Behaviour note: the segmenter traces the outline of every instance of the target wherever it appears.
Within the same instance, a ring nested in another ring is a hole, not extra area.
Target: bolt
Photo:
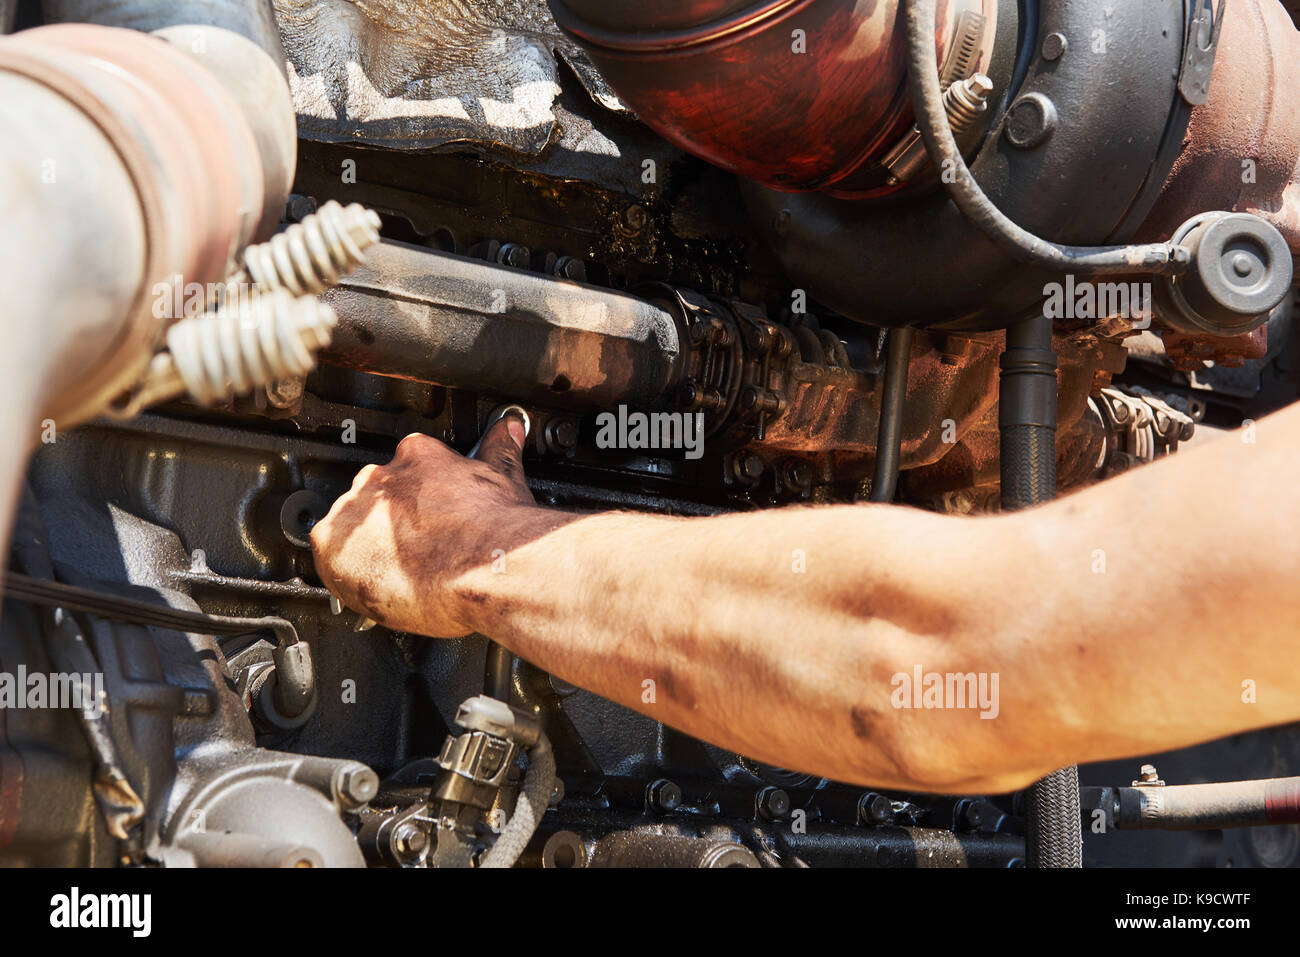
[[[1159,781],[1159,776],[1157,768],[1153,765],[1149,764],[1143,764],[1140,769],[1140,781],[1147,783],[1155,783]]]
[[[766,787],[759,791],[756,798],[756,804],[759,815],[768,820],[777,820],[783,818],[789,813],[791,806],[791,799],[785,790],[774,787]]]
[[[1054,32],[1045,37],[1042,49],[1042,56],[1049,61],[1058,60],[1068,49],[1068,40],[1062,33]]]
[[[738,480],[744,483],[753,484],[760,479],[764,471],[763,460],[753,453],[742,453],[733,460],[733,473]]]
[[[317,210],[316,200],[312,197],[299,194],[292,194],[286,202],[286,218],[293,222],[300,222],[308,216],[314,214]]]
[[[972,77],[952,84],[945,93],[943,102],[953,134],[960,134],[971,128],[987,110],[987,99],[994,88],[992,80],[983,74],[977,74]]]
[[[624,217],[624,221],[627,227],[634,232],[640,232],[646,224],[646,214],[644,209],[638,205],[631,205],[625,212]]]
[[[1059,122],[1059,116],[1053,101],[1041,93],[1033,92],[1021,97],[1008,112],[1005,127],[1005,135],[1012,145],[1021,149],[1031,149],[1040,145],[1052,135]]]
[[[650,784],[647,790],[647,801],[653,811],[663,814],[667,814],[678,808],[681,802],[682,794],[679,786],[670,780],[664,779],[658,779]]]
[[[303,399],[304,387],[304,379],[300,377],[285,377],[277,380],[266,386],[265,392],[269,405],[274,408],[283,409],[290,409]]]
[[[806,489],[813,483],[813,472],[811,464],[807,461],[802,459],[791,459],[785,464],[784,473],[785,484],[792,488],[801,490]]]
[[[585,264],[582,260],[568,256],[560,256],[557,260],[553,271],[557,277],[585,283],[587,277]]]
[[[393,836],[392,845],[397,854],[404,857],[417,857],[425,851],[429,843],[428,835],[420,828],[411,822],[403,822],[396,830]]]
[[[525,268],[529,265],[531,258],[530,251],[522,245],[514,243],[506,243],[501,246],[497,254],[497,261],[502,264],[518,268]]]
[[[564,417],[550,420],[547,424],[544,432],[546,444],[551,451],[561,453],[569,451],[577,445],[579,433],[579,428],[577,422],[571,418]]]
[[[893,806],[891,801],[883,795],[873,792],[868,792],[861,797],[858,803],[859,820],[865,825],[883,825],[893,821]]]
[[[371,769],[363,765],[351,765],[341,772],[337,780],[337,799],[343,804],[351,808],[358,808],[367,803],[377,795],[379,787],[379,776]]]

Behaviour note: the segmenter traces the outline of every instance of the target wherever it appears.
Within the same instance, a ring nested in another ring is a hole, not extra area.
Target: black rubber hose
[[[1051,500],[1056,494],[1057,361],[1053,345],[1051,319],[1037,317],[1011,326],[1006,333],[1006,346],[1000,361],[1001,369],[999,408],[999,422],[1001,441],[1001,504],[1004,511],[1019,510]]]
[[[897,491],[901,453],[903,409],[907,389],[913,332],[909,326],[890,330],[889,337],[878,431],[877,454],[869,502],[893,502]]]
[[[1009,328],[1001,364],[999,421],[1001,445],[1002,508],[1008,511],[1022,509],[1051,500],[1056,492],[1057,359],[1053,349],[1051,320],[1041,316]],[[1029,867],[1074,868],[1082,867],[1082,838],[1077,767],[1059,769],[1031,786],[1026,794],[1026,854]]]
[[[944,105],[935,45],[937,0],[905,0],[908,83],[917,125],[933,165],[942,172],[941,179],[956,206],[981,232],[1018,259],[1079,274],[1151,273],[1170,274],[1181,271],[1190,259],[1188,251],[1171,243],[1106,247],[1081,247],[1058,245],[1033,234],[1014,223],[987,198],[970,171],[952,133]]]
[[[514,656],[507,648],[489,640],[487,649],[485,671],[484,694],[508,703],[510,699]]]

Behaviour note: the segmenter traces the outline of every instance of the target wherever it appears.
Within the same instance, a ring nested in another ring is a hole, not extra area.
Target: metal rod
[[[910,327],[900,327],[890,331],[884,376],[882,402],[878,430],[877,453],[869,501],[874,502],[893,502],[897,491],[901,455],[903,410],[907,389],[913,332]]]

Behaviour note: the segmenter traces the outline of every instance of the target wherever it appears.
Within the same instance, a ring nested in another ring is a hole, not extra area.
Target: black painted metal
[[[910,328],[903,327],[890,331],[884,379],[875,468],[870,496],[871,502],[891,502],[897,493],[902,437],[903,406],[906,397],[913,333]]]
[[[1018,149],[1002,134],[1006,116],[994,116],[992,129],[970,168],[983,191],[998,208],[1021,227],[1059,243],[1082,245],[1125,241],[1149,211],[1178,151],[1162,148],[1181,139],[1189,117],[1177,88],[1186,22],[1183,0],[1113,5],[1107,9],[1103,44],[1094,35],[1099,14],[1096,4],[1045,0],[1037,5],[1037,40],[1025,47],[1033,59],[1013,103],[1032,92],[1052,100],[1060,121],[1053,134],[1033,149]],[[997,329],[1017,322],[1040,309],[1044,284],[1062,279],[1053,269],[1024,266],[977,230],[936,185],[929,196],[910,196],[906,202],[842,200],[819,194],[784,194],[744,181],[740,186],[753,220],[787,270],[819,302],[852,318],[873,324],[962,329]],[[1040,57],[1043,38],[1055,31],[1071,39],[1067,55],[1053,62]],[[1122,136],[1115,131],[1116,117],[1123,117]],[[866,250],[867,268],[857,265]]]

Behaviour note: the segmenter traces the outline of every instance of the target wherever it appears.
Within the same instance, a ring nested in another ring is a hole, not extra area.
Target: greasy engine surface
[[[384,243],[359,272],[326,294],[340,327],[315,370],[206,409],[184,399],[52,434],[33,457],[15,527],[15,571],[207,616],[216,634],[195,620],[152,618],[131,605],[57,613],[7,595],[0,635],[0,661],[57,671],[49,635],[60,634],[103,670],[108,714],[89,738],[68,711],[0,713],[0,863],[304,863],[450,866],[480,859],[521,786],[513,765],[482,815],[457,828],[457,846],[434,840],[428,803],[461,703],[485,692],[495,666],[485,638],[440,641],[390,632],[332,604],[314,571],[307,535],[364,464],[386,462],[401,437],[418,430],[468,452],[496,407],[517,400],[535,423],[524,459],[537,501],[575,509],[631,508],[696,516],[799,502],[863,502],[871,495],[890,320],[848,319],[810,293],[760,232],[798,235],[817,210],[781,209],[762,230],[751,222],[754,186],[675,147],[638,119],[539,0],[441,3],[275,0],[301,138],[286,222],[300,222],[332,200],[378,211]],[[519,661],[508,660],[511,704],[536,713],[555,753],[558,781],[550,809],[520,862],[546,866],[1015,866],[1025,861],[1022,796],[882,794],[760,764],[691,738]],[[1253,335],[1219,346],[1108,315],[1062,316],[1054,332],[1061,368],[1057,468],[1063,492],[1172,453],[1200,429],[1235,425],[1297,398],[1297,354],[1289,300]],[[998,361],[1004,334],[976,322],[916,330],[902,425],[900,503],[954,514],[990,511],[998,505]],[[553,283],[580,283],[647,306],[680,336],[678,357],[550,332],[530,339]],[[1280,864],[1300,862],[1296,827],[1198,835],[1089,836],[1086,863]],[[697,458],[654,448],[606,448],[595,417],[622,404],[600,384],[618,379],[634,400],[671,391],[680,407],[704,413],[709,442]],[[1300,736],[1285,728],[1208,745],[1161,760],[1160,769],[1243,778],[1286,775],[1300,766]],[[285,652],[299,641],[310,647],[309,699],[287,709]],[[1084,787],[1132,778],[1135,766],[1081,769]],[[496,286],[527,307],[484,326]],[[460,316],[474,348],[458,351],[438,332]],[[455,268],[466,278],[455,289],[430,279]],[[847,255],[825,271],[864,271]],[[396,317],[396,300],[430,312]],[[917,286],[942,281],[918,267]],[[22,26],[40,16],[24,4]]]

